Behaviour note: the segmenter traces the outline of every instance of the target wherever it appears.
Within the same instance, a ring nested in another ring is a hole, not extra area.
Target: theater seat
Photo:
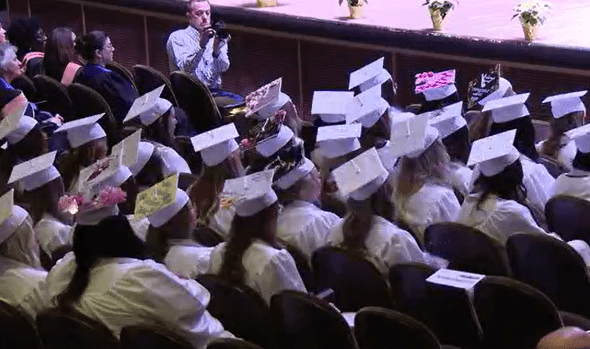
[[[164,91],[162,92],[161,97],[171,102],[174,106],[178,106],[177,100],[172,90],[171,83],[167,77],[159,71],[151,67],[143,65],[135,65],[133,68],[133,73],[139,94],[143,95],[163,85],[165,85]]]
[[[230,338],[220,338],[212,341],[207,345],[207,349],[263,349],[257,345],[243,340]]]
[[[564,195],[560,195],[550,199],[547,203],[545,209],[546,220],[548,225],[549,231],[557,234],[566,241],[577,240],[583,240],[590,244],[590,218],[590,202],[579,198]]]
[[[193,349],[192,344],[178,335],[168,330],[161,327],[149,326],[128,326],[123,328],[120,335],[121,349]]]
[[[5,349],[41,349],[42,345],[36,330],[35,325],[30,317],[19,309],[7,303],[0,301],[0,348]]]
[[[45,101],[45,102],[39,105],[40,109],[56,114],[58,114],[63,117],[65,122],[70,121],[72,117],[71,110],[72,106],[72,102],[65,87],[59,82],[45,75],[37,75],[32,79],[36,88],[39,99]]]

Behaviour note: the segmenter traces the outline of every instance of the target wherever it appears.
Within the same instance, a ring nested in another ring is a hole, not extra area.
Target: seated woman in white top
[[[223,326],[206,311],[210,296],[207,290],[195,281],[180,279],[162,265],[150,260],[144,260],[142,242],[134,234],[127,220],[123,215],[105,217],[96,225],[86,225],[78,224],[74,233],[74,251],[59,261],[50,272],[45,282],[40,284],[36,306],[37,311],[56,306],[63,309],[74,309],[104,324],[118,337],[123,327],[134,325],[158,325],[163,326],[185,338],[196,348],[205,348],[209,341],[216,338],[231,335],[223,330]]]
[[[460,205],[449,177],[450,169],[450,160],[444,146],[440,140],[438,131],[431,126],[427,126],[423,147],[415,151],[405,155],[401,159],[401,167],[395,185],[393,196],[396,217],[410,226],[417,238],[423,241],[425,229],[430,225],[436,223],[454,221],[460,209]]]
[[[45,280],[47,273],[40,266],[39,247],[35,240],[32,220],[26,211],[17,205],[10,205],[13,198],[13,189],[0,198],[2,206],[8,209],[0,214],[0,259],[0,300],[23,310],[34,319],[36,315],[30,306],[32,294],[37,284]]]
[[[237,284],[244,284],[256,290],[268,304],[273,295],[284,290],[293,290],[307,292],[293,258],[286,250],[279,248],[276,239],[277,218],[279,206],[275,192],[271,188],[274,170],[269,170],[232,180],[226,181],[224,188],[225,201],[227,205],[234,204],[236,209],[236,214],[232,223],[229,241],[217,245],[211,255],[209,272],[220,276],[229,282]]]
[[[376,150],[371,148],[332,172],[343,195],[348,198],[349,211],[344,220],[331,229],[328,236],[328,244],[342,247],[349,250],[363,252],[384,275],[390,268],[393,264],[414,262],[424,263],[423,253],[410,233],[397,227],[390,220],[393,215],[393,205],[390,200],[391,188],[387,180],[389,173],[382,165]]]
[[[196,136],[191,139],[193,145],[196,152],[200,152],[203,163],[203,169],[198,181],[189,188],[189,195],[197,211],[199,225],[211,228],[227,241],[231,226],[235,211],[233,207],[221,207],[220,202],[220,196],[225,180],[236,178],[242,176],[244,169],[240,157],[240,149],[234,138],[239,136],[234,124],[229,124]]]
[[[574,140],[577,151],[577,153],[573,161],[573,170],[569,173],[560,175],[556,180],[551,190],[551,196],[564,195],[573,196],[590,201],[590,132],[588,126],[586,125],[571,131],[571,136]]]

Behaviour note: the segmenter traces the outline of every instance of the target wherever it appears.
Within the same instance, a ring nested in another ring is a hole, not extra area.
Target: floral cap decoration
[[[267,105],[273,102],[278,98],[281,91],[282,85],[282,78],[279,78],[261,87],[255,91],[247,95],[245,99],[246,106],[248,111],[246,113],[246,117],[248,117],[255,113]]]
[[[240,148],[242,152],[255,148],[257,144],[277,136],[285,119],[286,113],[283,109],[272,117],[262,121],[250,128],[247,135],[239,142]]]
[[[449,70],[441,72],[436,73],[430,72],[426,72],[420,73],[415,76],[415,93],[418,94],[431,89],[439,88],[455,83],[455,70]]]
[[[125,202],[127,195],[123,190],[118,187],[104,186],[96,194],[88,193],[79,193],[75,195],[67,195],[60,198],[58,204],[58,208],[62,211],[68,212],[73,215],[79,212],[92,211],[103,207],[110,206]]]

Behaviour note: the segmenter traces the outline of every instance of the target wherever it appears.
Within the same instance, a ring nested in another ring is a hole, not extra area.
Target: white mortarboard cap
[[[516,130],[511,130],[475,141],[472,146],[471,152],[467,164],[468,167],[479,163],[479,170],[485,177],[490,177],[498,174],[519,159],[520,154],[513,144],[516,133]]]
[[[588,91],[586,90],[584,91],[574,92],[547,97],[542,103],[551,103],[552,113],[554,118],[560,118],[570,113],[586,111],[585,106],[581,99]]]
[[[394,172],[394,168],[398,158],[392,155],[392,145],[391,141],[387,141],[385,145],[377,150],[377,152],[382,163],[386,170],[390,172]]]
[[[455,70],[444,71],[436,73],[428,72],[417,74],[415,82],[416,86],[415,89],[415,93],[422,93],[427,101],[441,100],[451,95],[457,91],[455,84]]]
[[[139,115],[142,124],[146,126],[150,125],[169,110],[173,106],[170,102],[160,97],[166,85],[163,85],[137,98],[133,103],[126,116],[123,121],[123,124]]]
[[[141,128],[117,144],[113,146],[111,150],[111,154],[121,153],[121,165],[128,167],[135,165],[139,159],[139,147],[141,136]]]
[[[280,92],[277,99],[261,108],[256,114],[260,120],[265,120],[273,116],[283,108],[287,103],[291,102],[291,99],[286,93]]]
[[[269,117],[262,117],[268,115],[271,110],[274,109],[279,110],[288,100],[284,99],[287,95],[282,96],[282,102],[284,102],[279,108],[275,107],[281,103],[279,100],[281,95],[282,81],[282,77],[281,77],[261,87],[255,91],[247,95],[245,99],[248,111],[245,116],[249,116],[260,111],[264,108],[268,106],[269,108],[261,113],[264,114],[258,116],[262,119]]]
[[[21,183],[25,191],[30,191],[38,188],[61,176],[58,170],[53,166],[54,160],[55,162],[56,151],[53,151],[17,165],[13,167],[12,172],[8,181],[8,184],[18,181]]]
[[[276,194],[272,188],[272,182],[274,174],[274,170],[266,170],[242,177],[225,181],[222,196],[223,198],[232,202],[236,209],[236,215],[243,217],[253,216],[276,202],[277,198]]]
[[[190,138],[195,152],[200,152],[203,162],[208,166],[215,166],[221,163],[231,154],[239,148],[238,143],[234,139],[240,136],[233,122],[231,123]]]
[[[496,100],[504,97],[508,90],[508,89],[513,88],[512,87],[511,83],[506,79],[501,77],[499,79],[499,88],[478,102],[478,104],[482,105],[483,106],[487,103],[493,100]]]
[[[28,102],[24,103],[3,118],[0,124],[0,139],[6,138],[9,144],[13,145],[19,142],[37,125],[37,121],[33,118],[25,115],[25,111],[27,110]]]
[[[443,108],[437,112],[430,113],[429,124],[436,128],[439,132],[441,139],[445,138],[467,125],[466,121],[460,112],[462,112],[463,102],[459,102]]]
[[[507,122],[530,115],[528,110],[524,103],[525,103],[531,93],[524,93],[490,101],[486,103],[482,111],[485,112],[489,110],[492,112],[492,118],[495,123],[502,123]]]
[[[355,200],[360,201],[365,200],[378,190],[390,174],[384,167],[375,148],[371,148],[332,171],[332,173],[342,196],[347,198],[349,197]]]
[[[590,153],[590,123],[566,132],[566,134],[569,138],[574,140],[575,143],[578,150],[583,153]]]
[[[154,151],[155,146],[149,142],[140,141],[138,149],[138,161],[134,164],[129,167],[129,171],[130,170],[133,176],[137,176],[142,170],[145,166],[151,157]]]
[[[361,93],[353,98],[350,103],[346,115],[346,123],[350,124],[354,122],[359,121],[364,128],[370,128],[378,121],[386,110],[390,107],[387,101],[380,96],[380,86],[376,86]],[[377,95],[374,91],[379,88],[379,92]]]
[[[283,147],[293,138],[294,134],[290,128],[284,125],[281,125],[278,134],[275,136],[264,140],[256,145],[256,149],[259,154],[267,158],[273,155]]]
[[[28,212],[19,206],[14,205],[13,198],[14,189],[12,189],[5,193],[0,199],[0,245],[9,238],[24,221],[28,217]]]
[[[378,96],[381,97],[381,91],[380,86],[388,80],[392,79],[391,75],[384,67],[384,57],[383,57],[351,73],[349,77],[349,83],[348,90],[352,89],[357,86],[359,86],[361,91],[365,91],[374,87],[379,86],[379,89],[374,91],[378,91]]]
[[[400,157],[416,151],[423,151],[426,137],[426,131],[428,120],[427,121],[428,115],[426,114],[415,115],[411,113],[392,113],[391,122],[391,135],[390,139],[392,147],[391,154],[394,158]]]
[[[106,133],[97,122],[106,114],[102,113],[97,115],[92,116],[72,121],[65,123],[54,132],[56,133],[66,131],[67,133],[67,137],[72,148],[77,148],[91,141],[106,137]]]
[[[173,175],[140,193],[137,195],[134,216],[139,219],[147,217],[151,225],[157,228],[165,224],[179,212],[186,205],[189,200],[188,195],[182,190],[177,188],[178,182],[178,175]]]
[[[98,190],[100,186],[120,187],[126,180],[132,176],[131,172],[127,167],[122,165],[122,154],[119,152],[102,159],[96,161],[96,162],[80,171],[77,191],[86,193],[90,192],[94,192]]]
[[[319,127],[317,132],[316,141],[321,153],[328,158],[336,158],[357,150],[360,148],[360,143],[358,139],[361,135],[362,131],[362,125],[359,123],[355,123],[351,124]]]
[[[422,148],[406,154],[405,156],[409,158],[417,158],[423,154],[436,140],[440,138],[440,135],[437,129],[431,126],[427,126],[425,130],[425,135],[423,144]]]
[[[108,205],[90,209],[78,211],[75,216],[75,221],[78,225],[89,226],[94,226],[98,225],[101,221],[109,217],[113,216],[117,216],[119,213],[119,209],[117,204],[112,205]]]
[[[278,179],[274,182],[275,186],[282,190],[288,189],[309,174],[315,167],[312,161],[306,158],[304,158],[302,162],[296,167]]]
[[[165,177],[175,174],[184,173],[191,174],[191,170],[188,164],[185,159],[181,156],[173,149],[169,147],[163,146],[157,146],[155,150],[159,156],[162,162],[162,172]]]
[[[345,121],[348,106],[354,96],[354,92],[344,91],[315,91],[313,95],[311,114],[314,115],[319,115],[322,120],[327,123],[336,123]]]

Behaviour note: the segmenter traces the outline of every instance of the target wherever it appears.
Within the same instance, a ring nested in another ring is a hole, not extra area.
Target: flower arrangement
[[[434,30],[442,30],[445,24],[445,21],[449,12],[459,3],[455,0],[428,0],[422,5],[428,7],[431,17]]]
[[[346,0],[347,1],[350,13],[350,18],[354,19],[362,17],[364,12],[364,6],[365,4],[369,5],[367,0]],[[344,0],[339,0],[339,5],[343,5],[341,4],[345,1]]]
[[[533,41],[537,36],[538,26],[543,24],[546,21],[547,15],[552,6],[549,2],[544,1],[532,0],[533,1],[528,1],[518,4],[514,9],[514,14],[512,19],[518,17],[522,26],[526,41]]]
[[[347,1],[349,6],[354,7],[362,6],[364,5],[363,3],[369,4],[367,0],[345,0]],[[341,4],[345,1],[343,0],[339,0],[339,5],[343,5]]]
[[[89,198],[83,194],[79,193],[78,194],[69,196],[67,195],[60,198],[58,204],[58,208],[62,211],[68,212],[73,215],[81,211],[86,211],[96,209],[121,203],[126,200],[126,193],[118,187],[105,186],[95,195]]]

